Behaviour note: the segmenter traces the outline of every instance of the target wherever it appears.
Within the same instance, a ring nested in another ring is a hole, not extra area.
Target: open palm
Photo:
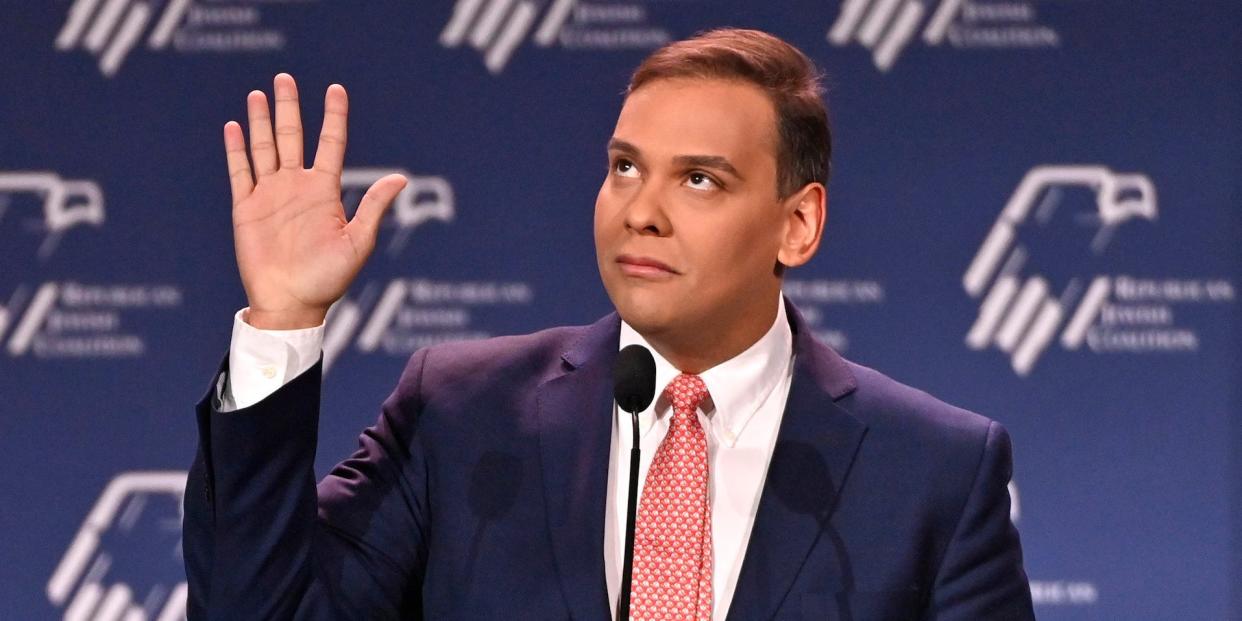
[[[239,270],[249,303],[247,321],[259,328],[288,329],[320,325],[330,305],[343,295],[373,249],[381,217],[407,181],[398,173],[380,178],[367,190],[353,218],[347,221],[341,199],[341,178],[346,142],[348,100],[344,88],[334,83],[325,94],[325,114],[312,168],[304,168],[302,128],[296,84],[289,74],[279,74],[274,78],[275,108],[275,131],[264,92],[252,91],[247,98],[250,147],[248,156],[240,124],[231,121],[224,126],[224,140],[232,190],[234,243]]]

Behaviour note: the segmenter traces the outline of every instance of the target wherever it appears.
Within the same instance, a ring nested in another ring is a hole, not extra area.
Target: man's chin
[[[646,338],[677,332],[692,323],[697,309],[687,302],[692,300],[683,283],[632,283],[622,279],[618,282],[606,283],[606,289],[615,308],[623,320]]]
[[[667,333],[675,328],[681,318],[679,311],[672,303],[655,300],[644,300],[640,302],[632,301],[616,305],[618,313],[625,322],[646,338]]]

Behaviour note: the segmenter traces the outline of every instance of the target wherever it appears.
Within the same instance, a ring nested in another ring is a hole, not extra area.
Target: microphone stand
[[[630,454],[627,509],[623,570],[617,614],[618,621],[628,621],[630,608],[636,513],[638,476],[640,457],[638,412],[630,412],[632,425],[632,444]]]

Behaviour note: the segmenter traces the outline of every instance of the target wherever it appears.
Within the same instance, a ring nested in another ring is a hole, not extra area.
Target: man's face
[[[786,220],[777,190],[775,108],[761,89],[743,82],[710,79],[661,79],[645,84],[627,96],[608,148],[609,170],[597,197],[594,220],[597,262],[605,288],[622,318],[649,339],[662,336],[683,341],[694,331],[717,335],[764,320],[769,326],[776,308],[780,281],[774,270]]]

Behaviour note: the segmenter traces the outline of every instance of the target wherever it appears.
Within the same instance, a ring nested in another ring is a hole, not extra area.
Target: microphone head
[[[654,400],[656,371],[654,358],[650,351],[641,345],[634,344],[624,348],[619,352],[613,367],[614,397],[620,408],[630,413],[636,413],[645,410]]]

